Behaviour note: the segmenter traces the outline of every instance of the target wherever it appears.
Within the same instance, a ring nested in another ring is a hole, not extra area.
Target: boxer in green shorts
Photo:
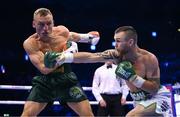
[[[32,82],[33,86],[30,93],[28,98],[24,106],[23,112],[21,116],[37,116],[46,106],[50,102],[56,100],[60,100],[64,102],[80,116],[93,116],[90,104],[80,86],[77,80],[76,76],[71,70],[69,64],[64,64],[61,66],[52,68],[53,61],[49,62],[46,60],[53,60],[53,56],[48,56],[48,52],[57,52],[72,53],[77,51],[77,44],[74,42],[89,43],[95,46],[99,40],[99,33],[96,31],[92,31],[86,34],[82,34],[74,32],[70,32],[66,27],[61,25],[59,26],[54,26],[53,16],[50,10],[46,8],[38,8],[34,13],[32,26],[36,29],[36,33],[35,33],[30,36],[24,41],[23,46],[30,59],[32,63],[42,74],[33,78]],[[68,48],[69,42],[72,42],[69,47]],[[45,59],[45,54],[48,59]]]

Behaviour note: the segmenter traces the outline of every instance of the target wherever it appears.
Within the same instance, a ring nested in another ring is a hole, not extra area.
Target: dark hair
[[[41,8],[37,9],[34,13],[33,18],[34,20],[35,16],[39,14],[41,16],[47,16],[48,14],[52,15],[51,11],[49,9],[45,8]]]
[[[126,34],[126,39],[134,39],[135,43],[137,43],[137,33],[135,29],[131,26],[124,26],[120,27],[115,30],[115,34],[121,32],[125,32]]]

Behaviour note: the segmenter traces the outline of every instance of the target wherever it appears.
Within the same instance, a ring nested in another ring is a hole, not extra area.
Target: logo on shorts
[[[83,94],[82,90],[78,87],[72,87],[71,89],[70,87],[69,94],[70,96],[77,99],[78,98],[80,98]]]
[[[168,103],[168,102],[163,100],[161,104],[161,106],[162,112],[166,112],[170,107]]]

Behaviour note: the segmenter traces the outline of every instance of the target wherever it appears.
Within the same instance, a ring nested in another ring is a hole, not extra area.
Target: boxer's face
[[[49,15],[43,16],[38,15],[34,18],[33,25],[33,26],[36,30],[37,34],[41,37],[46,37],[50,34],[52,33],[52,29],[54,25],[53,19],[52,15],[48,14]]]
[[[115,49],[120,52],[120,53],[125,54],[128,52],[129,48],[129,44],[127,39],[126,38],[126,33],[124,32],[119,32],[115,34],[114,37],[116,45],[115,43]]]

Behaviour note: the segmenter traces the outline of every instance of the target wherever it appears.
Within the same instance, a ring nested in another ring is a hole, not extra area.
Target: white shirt
[[[99,94],[117,94],[122,93],[122,98],[126,99],[127,96],[129,92],[129,89],[126,84],[124,80],[119,78],[118,80],[116,77],[115,71],[117,66],[118,65],[112,64],[112,68],[107,69],[107,65],[105,63],[104,65],[96,69],[96,70],[94,74],[93,82],[92,87],[92,93],[93,93],[95,97],[98,102],[102,99],[102,96]]]

